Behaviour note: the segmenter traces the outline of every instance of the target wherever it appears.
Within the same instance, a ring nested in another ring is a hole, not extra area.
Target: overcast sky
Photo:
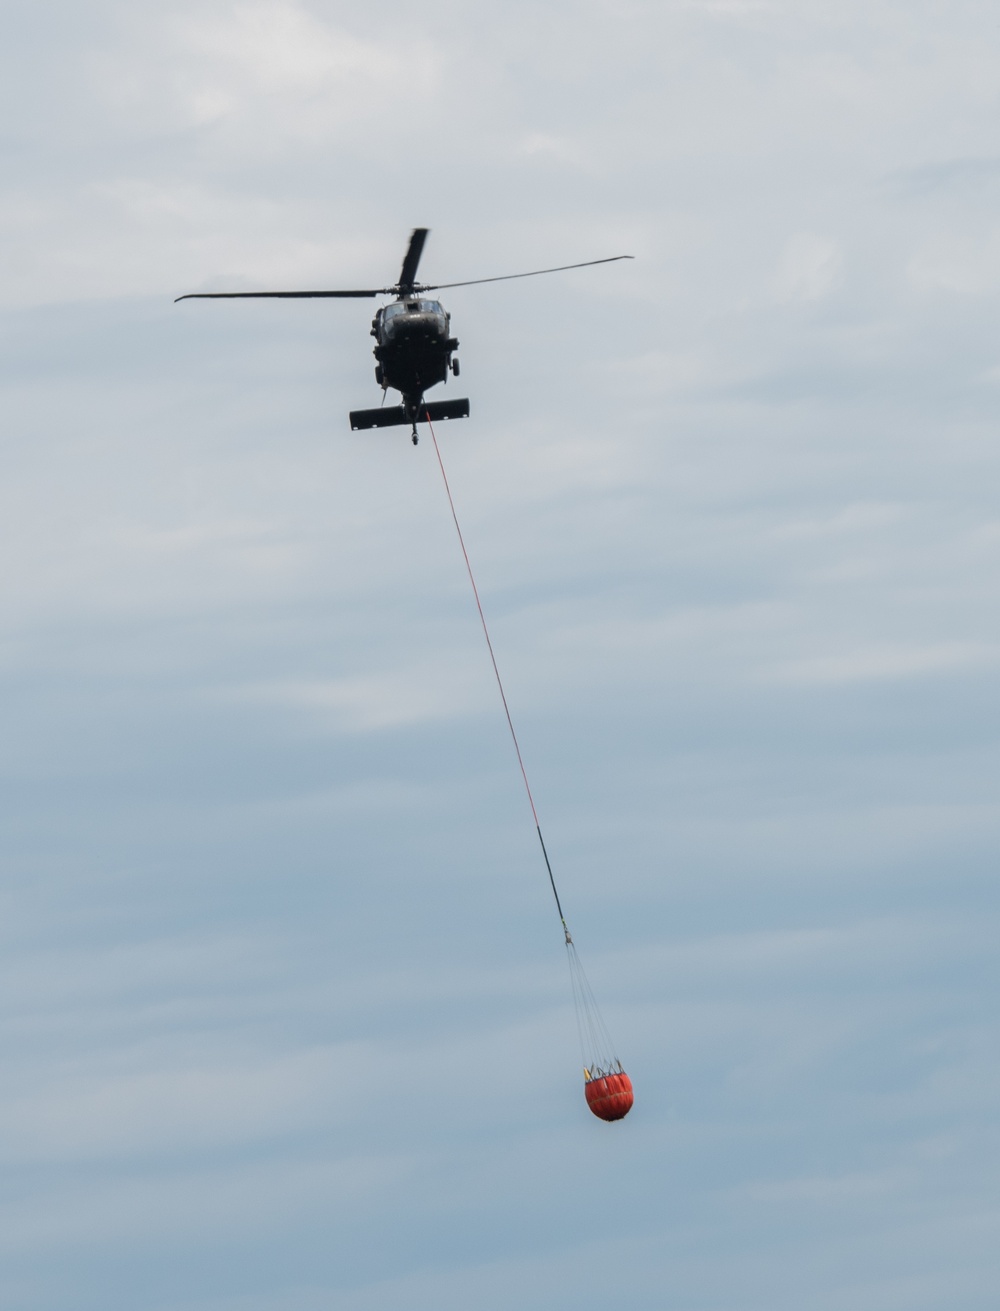
[[[20,1311],[541,1311],[995,1311],[1000,1288],[997,804],[1000,521],[1000,40],[995,5],[970,0],[562,0],[414,3],[8,0],[0,49],[0,376],[4,468],[0,486],[3,827],[0,902],[0,1306]],[[568,918],[637,1096],[629,1119],[607,1126],[587,1113],[562,939],[431,446],[398,431],[350,433],[347,411],[377,404],[367,302],[183,302],[189,290],[385,285],[417,224],[431,228],[420,274],[448,282],[628,253],[635,262],[447,293],[471,417],[438,432]]]

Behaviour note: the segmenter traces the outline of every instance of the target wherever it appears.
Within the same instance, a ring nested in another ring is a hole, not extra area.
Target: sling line
[[[567,946],[572,947],[572,939],[563,912],[520,748],[494,651],[480,597],[462,532],[449,483],[430,417],[427,412],[427,421],[450,508],[475,600],[506,718],[535,825],[551,887]]]
[[[564,934],[585,1078],[588,1082],[600,1076],[616,1074],[626,1077],[580,960],[565,919],[534,801],[483,609],[436,436],[428,413],[426,417],[453,520],[472,589],[509,729],[544,860],[549,881]]]

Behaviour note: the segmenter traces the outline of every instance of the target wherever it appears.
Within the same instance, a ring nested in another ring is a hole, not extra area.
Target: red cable
[[[538,818],[520,749],[495,656],[478,590],[456,511],[450,487],[429,415],[428,422],[437,459],[442,476],[453,520],[455,526],[474,596],[511,735],[535,824],[538,825]]]
[[[471,585],[510,732],[546,866],[553,893],[568,944],[572,942],[564,917],[550,862],[542,835],[536,809],[516,733],[513,723],[471,564],[458,518],[450,486],[429,414],[426,417],[436,456],[442,476],[451,512]]]

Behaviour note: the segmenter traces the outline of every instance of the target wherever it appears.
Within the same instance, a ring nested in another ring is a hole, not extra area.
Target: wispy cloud
[[[451,1311],[696,1303],[707,1311],[910,1311],[995,1304],[996,724],[997,603],[995,92],[1000,48],[979,4],[938,13],[886,3],[533,3],[433,9],[304,1],[28,6],[4,16],[0,356],[5,461],[0,493],[0,673],[4,692],[0,1003],[1,1304],[38,1311],[312,1311],[335,1306]],[[439,434],[568,920],[639,1096],[624,1125],[602,1126],[587,1114],[559,922],[430,444],[398,431],[351,433],[346,412],[378,400],[366,302],[184,302],[183,290],[386,285],[415,224],[433,228],[421,271],[435,282],[630,253],[636,261],[449,294],[472,418]]]

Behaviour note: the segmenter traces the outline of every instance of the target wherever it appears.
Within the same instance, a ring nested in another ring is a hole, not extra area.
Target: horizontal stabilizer
[[[349,418],[352,430],[358,430],[411,424],[403,406],[393,406],[375,409],[350,412]],[[433,421],[468,417],[470,412],[469,399],[464,399],[430,402],[423,404],[417,417],[417,422]]]

